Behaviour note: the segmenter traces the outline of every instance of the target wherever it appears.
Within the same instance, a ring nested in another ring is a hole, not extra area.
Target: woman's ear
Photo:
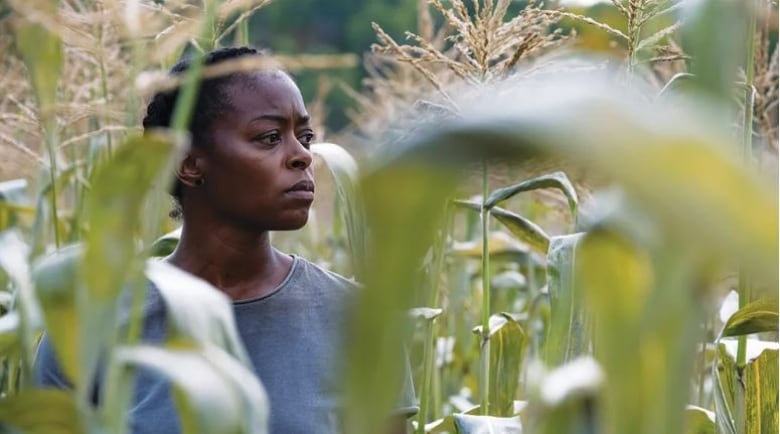
[[[196,187],[202,185],[205,181],[205,159],[199,152],[189,152],[181,163],[177,176],[178,180],[184,185],[191,187]]]

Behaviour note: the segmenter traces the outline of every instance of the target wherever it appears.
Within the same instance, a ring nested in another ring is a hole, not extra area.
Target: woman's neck
[[[166,260],[179,268],[205,280],[228,295],[233,301],[260,297],[271,292],[284,280],[292,264],[292,258],[278,251],[271,246],[269,232],[252,233],[224,225],[208,225],[211,227],[200,227],[196,230],[185,221],[179,243],[175,250]]]

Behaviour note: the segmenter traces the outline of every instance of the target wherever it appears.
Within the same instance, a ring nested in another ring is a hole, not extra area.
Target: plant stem
[[[487,160],[483,160],[482,173],[482,197],[483,205],[481,211],[482,233],[482,287],[483,305],[482,310],[481,363],[481,377],[480,381],[481,395],[481,413],[485,415],[489,414],[489,401],[490,357],[489,324],[490,312],[490,283],[489,240],[489,220],[490,214],[489,209],[485,207],[485,202],[488,197],[488,169]]]
[[[419,413],[416,433],[420,434],[425,434],[425,426],[427,418],[428,408],[428,402],[430,398],[430,390],[432,362],[434,326],[435,318],[426,322],[425,340],[423,358],[423,377],[422,386],[420,394],[420,411]]]
[[[59,249],[61,242],[61,237],[59,227],[59,222],[57,206],[57,172],[56,149],[56,139],[55,122],[50,112],[45,115],[49,119],[45,120],[45,133],[49,156],[50,192],[50,203],[52,215],[55,243],[56,248]]]
[[[755,69],[754,65],[755,47],[756,19],[755,11],[751,9],[750,14],[748,32],[748,42],[746,62],[745,66],[746,78],[744,105],[743,128],[743,158],[746,165],[751,165],[752,161],[752,141],[754,73]],[[739,282],[738,286],[739,300],[739,309],[743,308],[750,302],[752,285],[750,278],[744,269],[739,271]],[[738,338],[737,361],[737,366],[742,366],[746,361],[746,336],[743,335]]]

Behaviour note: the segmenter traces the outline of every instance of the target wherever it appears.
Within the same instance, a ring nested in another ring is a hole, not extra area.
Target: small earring
[[[205,184],[205,182],[204,178],[199,178],[195,180],[195,185],[197,186],[201,186]]]

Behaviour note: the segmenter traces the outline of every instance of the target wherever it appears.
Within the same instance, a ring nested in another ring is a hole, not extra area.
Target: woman
[[[269,231],[298,229],[305,225],[315,192],[309,147],[315,136],[299,89],[287,73],[277,68],[266,70],[247,70],[202,81],[190,128],[193,144],[180,166],[173,191],[183,223],[180,243],[166,261],[211,283],[233,300],[236,323],[257,374],[270,397],[270,433],[334,433],[339,431],[341,381],[335,373],[339,371],[338,360],[345,330],[344,317],[355,289],[354,284],[299,257],[278,252],[270,243]],[[167,382],[150,372],[140,372],[128,420],[134,433],[177,433],[180,429]],[[149,105],[143,123],[145,130],[169,126],[177,97],[177,90],[156,94]],[[144,340],[158,343],[165,338],[165,311],[159,295],[153,287],[145,307]],[[38,352],[37,375],[41,384],[62,387],[66,382],[56,367],[51,348],[45,340]],[[220,64],[229,60],[258,58],[263,55],[252,48],[222,48],[206,55],[205,66]],[[405,417],[416,412],[412,388],[407,386],[400,407],[392,422],[394,432],[405,432]],[[171,74],[180,75],[190,67],[186,60],[173,67]]]

